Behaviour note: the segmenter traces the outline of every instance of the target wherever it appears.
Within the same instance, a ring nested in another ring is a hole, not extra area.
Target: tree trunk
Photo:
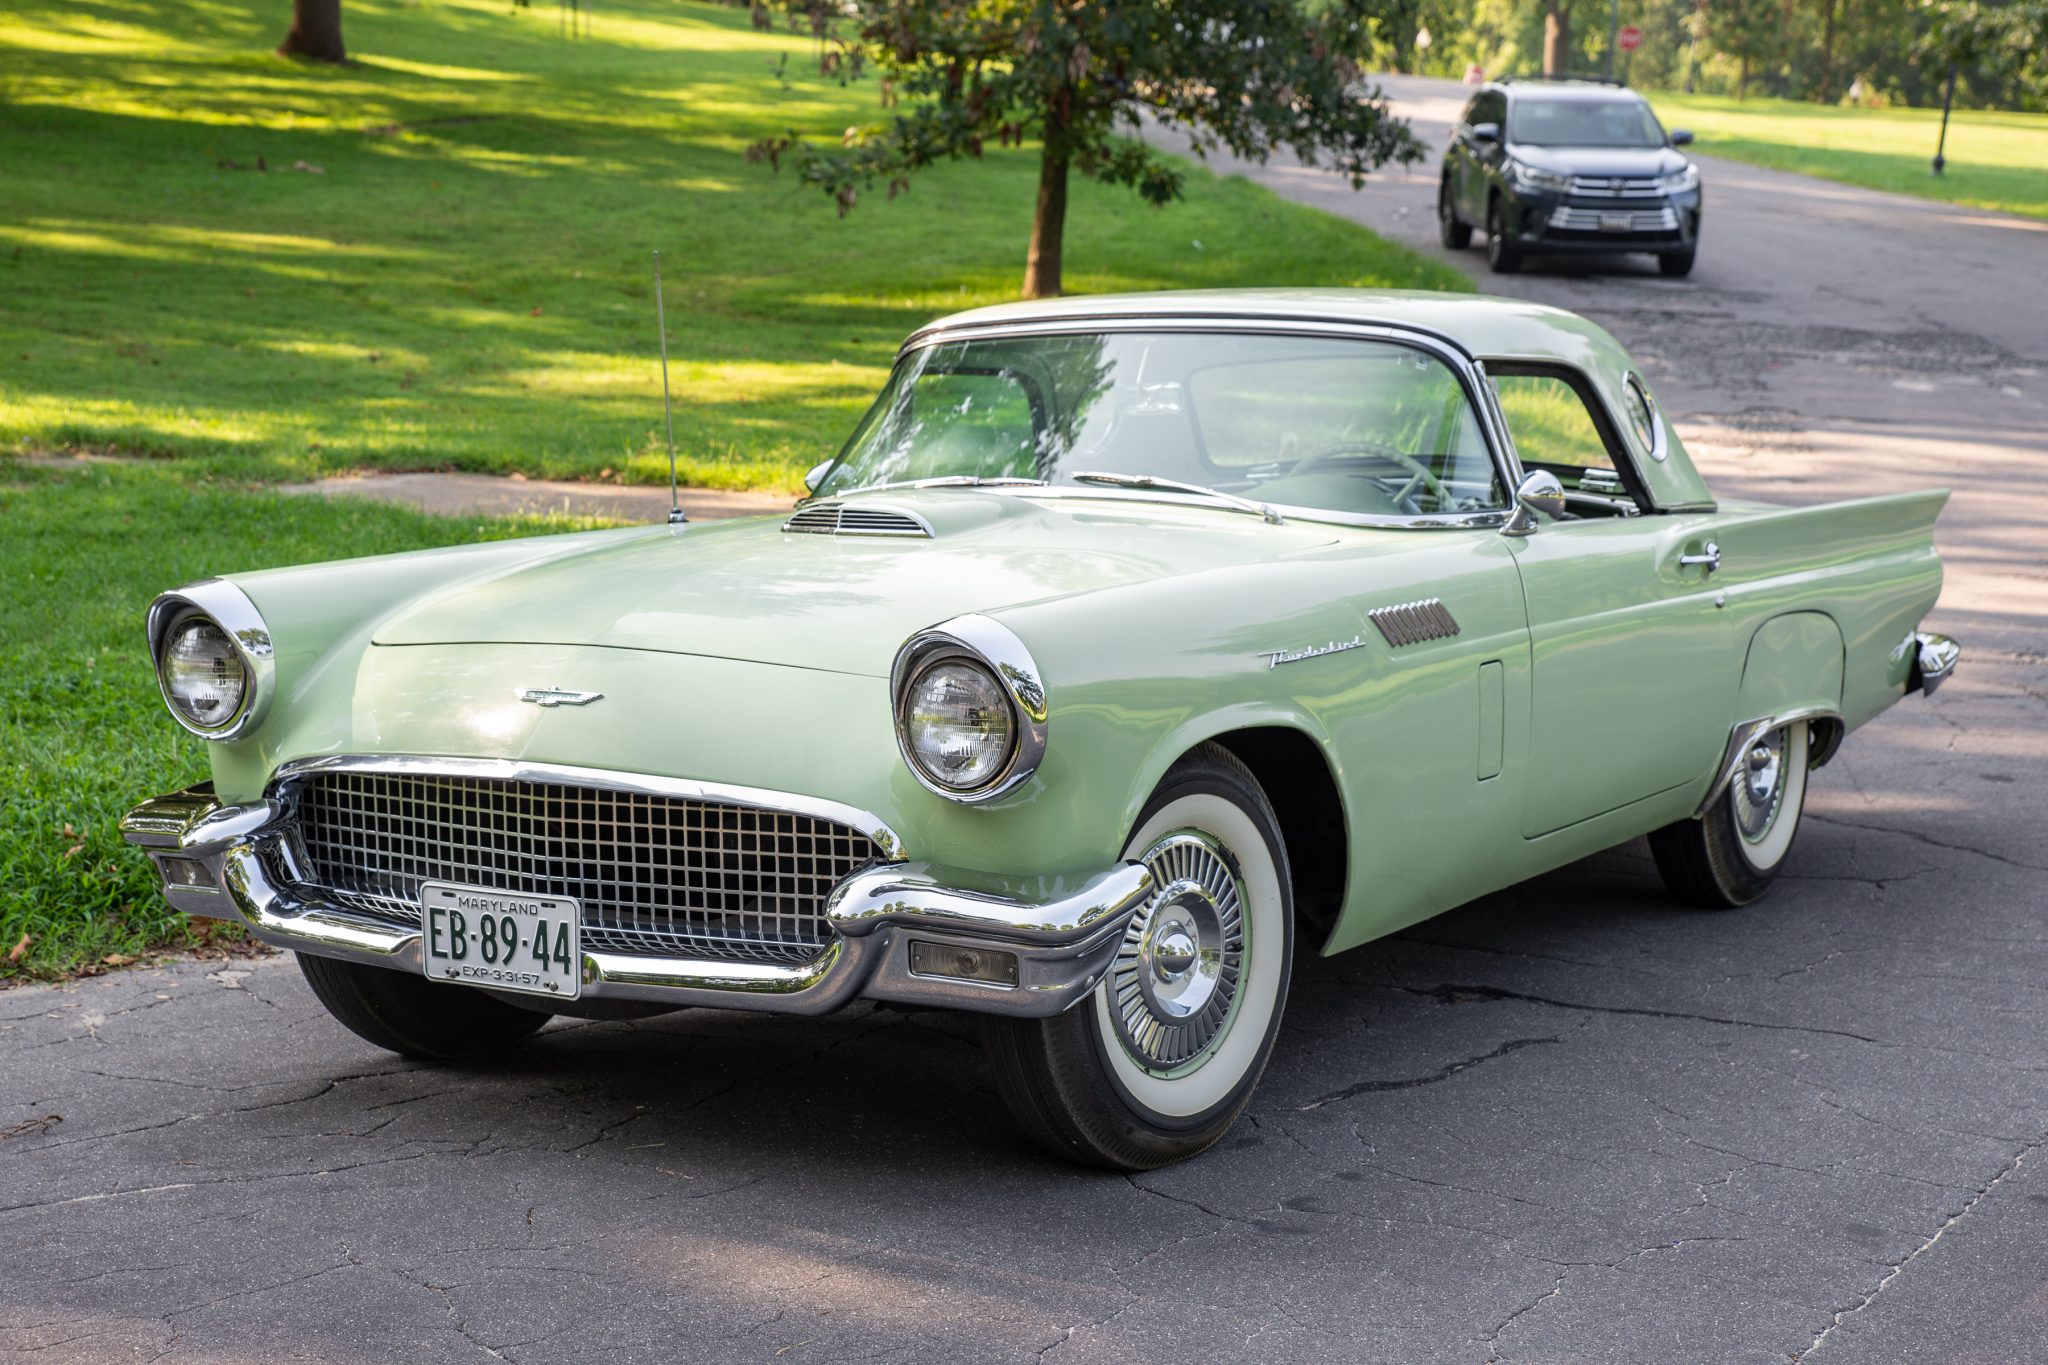
[[[340,64],[347,62],[342,33],[341,0],[294,0],[292,26],[277,50],[278,55],[298,59]]]
[[[1837,0],[1824,0],[1824,27],[1821,54],[1821,64],[1817,96],[1820,103],[1833,103],[1833,73],[1837,10]]]
[[[1545,0],[1544,13],[1543,74],[1551,78],[1566,75],[1569,66],[1570,44],[1569,6],[1557,0]]]
[[[1062,291],[1063,239],[1067,200],[1070,154],[1049,118],[1022,295],[1027,299],[1057,297]]]
[[[1738,101],[1745,100],[1747,87],[1749,81],[1750,59],[1746,54],[1740,58],[1738,80],[1737,97]]]

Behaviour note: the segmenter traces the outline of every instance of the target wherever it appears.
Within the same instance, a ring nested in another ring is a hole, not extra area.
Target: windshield
[[[1510,133],[1512,141],[1539,146],[1555,146],[1646,149],[1664,146],[1664,132],[1647,105],[1639,100],[1583,100],[1519,98],[1514,105]]]
[[[1505,501],[1472,407],[1457,376],[1432,354],[1387,340],[1245,334],[1116,332],[1087,335],[976,339],[931,346],[906,355],[816,492],[841,493],[873,485],[936,478],[1024,478],[1064,484],[1094,473],[1172,480],[1285,507],[1395,516],[1504,510]]]

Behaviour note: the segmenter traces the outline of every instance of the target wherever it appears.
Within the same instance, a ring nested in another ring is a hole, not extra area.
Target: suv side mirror
[[[803,477],[803,483],[808,493],[815,494],[825,477],[836,463],[836,458],[826,460],[811,468]]]
[[[1567,507],[1565,491],[1558,477],[1544,469],[1528,472],[1515,490],[1515,508],[1501,528],[1502,535],[1525,536],[1532,533],[1543,522],[1563,515]]]
[[[1497,123],[1483,122],[1470,126],[1469,135],[1474,142],[1489,144],[1495,144],[1500,141],[1501,129]]]
[[[1691,145],[1694,140],[1694,134],[1688,129],[1673,129],[1669,136],[1670,145],[1677,147]]]

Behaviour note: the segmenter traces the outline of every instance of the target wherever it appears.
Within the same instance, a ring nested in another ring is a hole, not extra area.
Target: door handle
[[[1710,575],[1719,568],[1721,556],[1717,542],[1708,541],[1699,554],[1682,554],[1677,561],[1680,566],[1702,566],[1706,574]]]

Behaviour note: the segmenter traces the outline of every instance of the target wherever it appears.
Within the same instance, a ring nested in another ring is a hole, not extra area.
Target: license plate
[[[421,888],[424,972],[430,979],[564,999],[578,998],[581,984],[580,903],[571,898],[531,895],[488,888],[431,882]]]
[[[1633,221],[1631,215],[1621,214],[1601,214],[1598,219],[1600,232],[1627,232],[1631,230]]]

